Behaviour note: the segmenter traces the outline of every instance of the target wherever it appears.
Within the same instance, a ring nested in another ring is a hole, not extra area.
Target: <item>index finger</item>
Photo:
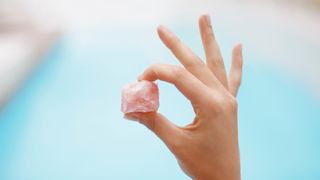
[[[209,87],[214,88],[216,88],[220,84],[212,72],[207,67],[203,61],[188,47],[183,43],[181,42],[177,36],[164,26],[159,26],[158,28],[158,32],[159,36],[162,41],[172,52],[186,69],[202,82]]]
[[[206,99],[206,94],[210,95],[209,94],[209,90],[207,86],[205,85],[185,69],[180,67],[171,65],[163,64],[154,64],[145,70],[143,74],[137,79],[142,80],[146,80],[151,81],[160,80],[165,81],[174,85],[178,88],[177,89],[193,103],[198,103]]]

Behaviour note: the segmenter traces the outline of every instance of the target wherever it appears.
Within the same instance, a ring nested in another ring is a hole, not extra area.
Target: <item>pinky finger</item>
[[[236,97],[237,93],[241,83],[242,75],[243,58],[242,53],[242,44],[238,43],[234,48],[232,52],[232,63],[230,72],[229,77],[229,90],[232,95]]]

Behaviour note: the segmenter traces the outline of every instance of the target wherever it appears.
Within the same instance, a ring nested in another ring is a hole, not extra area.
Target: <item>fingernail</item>
[[[158,27],[165,33],[169,35],[170,35],[174,34],[168,29],[170,28],[165,27],[167,26],[161,25]]]
[[[137,78],[138,81],[141,81],[142,79],[142,75],[139,75]]]
[[[240,49],[240,55],[242,56],[243,51],[243,47],[242,43],[239,43]]]
[[[211,24],[211,19],[209,14],[206,14],[205,17],[208,28],[209,27],[213,26]]]
[[[159,28],[165,31],[168,31],[168,28],[167,27],[163,25],[159,25]]]

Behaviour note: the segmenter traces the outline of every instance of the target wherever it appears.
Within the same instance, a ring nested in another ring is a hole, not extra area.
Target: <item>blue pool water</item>
[[[173,156],[159,139],[140,124],[123,120],[120,110],[120,92],[123,85],[134,80],[146,67],[154,62],[151,58],[159,56],[165,58],[163,62],[177,63],[163,46],[153,45],[160,44],[153,31],[145,32],[138,28],[129,32],[122,28],[117,29],[91,30],[63,35],[49,55],[37,69],[1,113],[0,126],[0,180],[25,180],[116,179],[151,179],[155,180],[172,179],[189,179],[180,170]],[[243,180],[281,180],[285,179],[298,180],[304,179],[313,180],[320,179],[320,103],[301,83],[267,65],[250,63],[245,65],[243,82],[239,95],[239,131]],[[192,109],[186,100],[171,86],[160,82],[161,100],[160,110],[176,123],[180,125],[188,123],[192,118]],[[259,58],[259,56],[248,50],[244,53],[246,58]],[[193,47],[200,53],[201,45],[196,43]],[[199,40],[189,38],[189,44]]]

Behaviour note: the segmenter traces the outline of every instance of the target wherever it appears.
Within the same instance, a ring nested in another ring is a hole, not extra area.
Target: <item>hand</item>
[[[214,36],[209,15],[202,15],[199,20],[199,25],[203,44],[206,56],[206,64],[185,45],[171,32],[166,28],[162,26],[158,26],[158,33],[162,41],[174,54],[184,67],[162,64],[155,64],[145,70],[138,80],[147,80],[151,81],[160,80],[174,84],[178,90],[188,98],[191,102],[195,113],[195,117],[192,123],[184,127],[179,127],[173,124],[159,113],[134,113],[126,114],[126,118],[136,120],[147,126],[150,129],[163,141],[175,156],[180,166],[186,174],[195,179],[208,180],[240,180],[240,165],[237,124],[237,106],[236,95],[240,84],[242,73],[242,50],[241,43],[235,46],[232,53],[232,66],[228,79],[222,57],[217,43]]]

